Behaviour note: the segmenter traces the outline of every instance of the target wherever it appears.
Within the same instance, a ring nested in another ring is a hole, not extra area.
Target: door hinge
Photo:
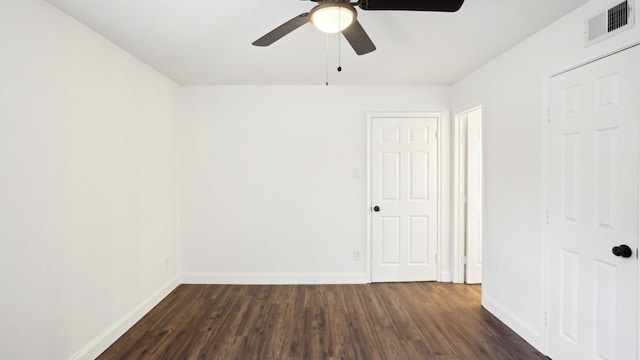
[[[544,325],[547,326],[549,325],[549,315],[548,311],[545,311],[544,314]]]
[[[467,204],[468,202],[468,198],[466,194],[464,197],[464,203]]]
[[[467,256],[463,256],[462,259],[462,263],[464,264],[468,264],[468,260]]]
[[[551,111],[550,107],[548,108],[547,109],[547,122],[550,123],[551,121]]]
[[[435,139],[438,140],[439,139],[439,135],[438,131],[436,131],[434,132],[435,136]]]
[[[550,223],[550,213],[547,209],[546,214],[546,224],[549,225]]]

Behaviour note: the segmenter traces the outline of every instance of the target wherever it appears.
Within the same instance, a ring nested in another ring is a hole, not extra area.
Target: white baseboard
[[[80,351],[70,358],[74,360],[94,359],[103,352],[145,315],[172,291],[179,285],[179,276],[175,276],[154,293],[119,320],[112,325],[95,338]]]
[[[312,273],[308,274],[292,273],[182,273],[181,283],[186,284],[227,284],[250,285],[266,284],[271,285],[310,284],[361,284],[368,283],[365,273],[339,273],[335,274],[327,273]]]
[[[482,299],[482,306],[510,328],[526,341],[539,351],[543,353],[542,340],[542,333],[529,326],[521,319],[515,316],[510,311],[506,310],[497,302],[483,294]]]

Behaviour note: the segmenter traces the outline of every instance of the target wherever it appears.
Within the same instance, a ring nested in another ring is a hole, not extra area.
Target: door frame
[[[544,76],[544,105],[542,111],[541,124],[542,132],[541,165],[542,163],[541,182],[542,203],[544,211],[540,216],[539,221],[543,224],[542,229],[543,244],[542,248],[543,268],[543,289],[542,293],[543,301],[543,311],[540,315],[540,322],[542,325],[542,351],[545,355],[548,354],[549,339],[548,316],[548,311],[550,300],[550,253],[550,234],[548,225],[549,203],[549,191],[548,186],[549,182],[550,150],[550,121],[551,91],[552,79],[567,72],[574,70],[633,48],[640,45],[640,42],[634,42],[627,45],[604,52],[599,55],[583,59],[582,61],[566,63],[553,69],[549,69]],[[636,345],[637,353],[640,354],[640,263],[638,266],[638,296],[637,307],[638,311],[637,328],[637,338]],[[638,230],[640,236],[640,211],[638,211]],[[637,200],[639,210],[640,208],[640,195]],[[640,144],[640,131],[637,138]],[[640,147],[638,157],[640,162]]]
[[[461,140],[462,130],[461,117],[466,114],[479,109],[483,109],[482,102],[475,102],[466,106],[454,110],[452,136],[452,213],[451,260],[452,282],[457,283],[465,283],[465,276],[464,261],[466,242],[466,234],[465,187],[462,179],[466,178],[466,167],[462,157],[466,157],[462,148],[466,142]],[[484,154],[484,110],[482,113],[482,151]],[[484,194],[484,181],[483,182],[483,196]],[[484,171],[482,177],[484,178]]]
[[[448,265],[444,264],[442,260],[443,238],[443,224],[446,224],[445,217],[443,213],[443,199],[448,199],[447,188],[443,189],[443,180],[447,180],[443,175],[443,159],[446,159],[443,152],[448,144],[445,140],[447,137],[443,130],[443,124],[445,121],[445,112],[441,111],[426,111],[422,112],[367,112],[367,151],[366,207],[366,248],[365,253],[366,279],[370,284],[372,281],[372,219],[371,182],[372,176],[371,172],[372,132],[372,119],[381,117],[396,118],[414,118],[437,117],[438,147],[438,152],[437,167],[438,171],[437,186],[438,191],[436,228],[437,238],[437,252],[436,256],[437,266],[437,282],[449,281],[448,276],[449,272]]]

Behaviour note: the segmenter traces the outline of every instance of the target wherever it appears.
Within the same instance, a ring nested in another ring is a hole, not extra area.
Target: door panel
[[[638,272],[636,255],[638,243],[638,123],[640,117],[640,48],[636,47],[552,78],[551,101],[549,189],[549,295],[548,354],[555,359],[637,359],[637,328]],[[627,244],[635,252],[629,259],[613,255],[612,247]]]
[[[409,250],[410,254],[409,265],[423,265],[428,263],[428,242],[429,234],[428,228],[429,218],[426,216],[409,216]]]
[[[400,217],[392,217],[384,216],[380,217],[381,231],[381,242],[382,256],[381,263],[384,265],[400,265]]]
[[[400,198],[400,152],[387,152],[380,154],[381,184],[382,195],[379,197],[384,200],[398,201]]]
[[[372,212],[371,220],[372,228],[371,248],[372,270],[372,282],[394,281],[419,281],[436,280],[437,276],[436,252],[437,248],[438,172],[437,162],[438,156],[437,135],[438,117],[372,117],[371,125],[371,205],[380,207],[378,212]]]
[[[425,153],[411,152],[409,155],[409,199],[415,201],[428,200],[428,181],[429,173],[428,175],[429,163],[429,154]]]

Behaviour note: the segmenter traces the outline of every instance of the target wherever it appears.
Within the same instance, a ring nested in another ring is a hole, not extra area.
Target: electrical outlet
[[[352,254],[354,262],[355,261],[360,261],[361,259],[361,254],[359,250],[353,250]]]

